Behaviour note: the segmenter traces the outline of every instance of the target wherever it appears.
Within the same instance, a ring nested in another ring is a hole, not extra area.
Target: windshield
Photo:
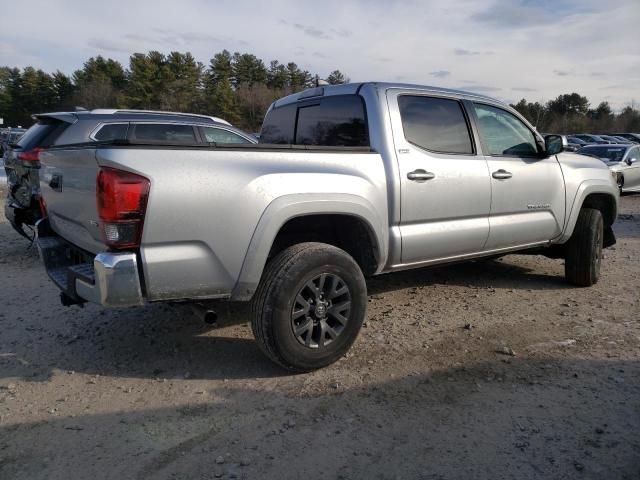
[[[585,147],[579,150],[578,153],[586,154],[590,155],[595,156],[606,161],[617,162],[621,162],[627,150],[627,147],[618,147],[596,146],[588,146],[590,147]]]

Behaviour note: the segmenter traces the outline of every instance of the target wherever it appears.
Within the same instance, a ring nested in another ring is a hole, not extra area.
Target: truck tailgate
[[[95,254],[106,249],[101,236],[96,197],[96,178],[99,172],[99,167],[96,160],[96,150],[92,148],[70,148],[66,149],[50,149],[41,153],[40,158],[42,169],[40,173],[41,190],[46,206],[51,228],[58,234],[71,243],[82,249]]]

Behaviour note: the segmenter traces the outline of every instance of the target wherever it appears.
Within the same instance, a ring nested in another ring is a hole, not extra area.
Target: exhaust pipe
[[[215,326],[217,325],[218,316],[216,312],[212,309],[206,307],[201,304],[192,304],[191,307],[193,311],[196,316],[207,324]]]

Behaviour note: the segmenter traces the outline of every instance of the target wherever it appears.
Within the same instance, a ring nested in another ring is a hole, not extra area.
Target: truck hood
[[[575,169],[600,169],[607,170],[607,164],[603,161],[595,157],[571,152],[562,152],[556,156],[562,166],[566,166]]]

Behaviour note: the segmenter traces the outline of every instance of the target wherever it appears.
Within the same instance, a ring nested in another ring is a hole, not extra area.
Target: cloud
[[[91,47],[101,50],[113,52],[131,53],[131,44],[127,44],[120,42],[107,39],[94,38],[90,38],[87,43]]]
[[[455,89],[461,90],[465,90],[480,93],[486,93],[497,92],[503,89],[499,87],[480,85],[464,85]]]
[[[538,26],[561,21],[561,16],[557,12],[555,8],[546,8],[552,6],[557,6],[552,3],[549,5],[544,5],[545,2],[540,2],[539,5],[532,5],[533,2],[529,2],[525,0],[502,0],[493,3],[490,7],[475,13],[470,17],[472,21],[500,28],[512,28]],[[560,0],[556,3],[562,3]]]
[[[277,60],[285,64],[292,61],[311,73],[332,71],[338,68],[355,81],[394,81],[396,76],[409,83],[428,84],[434,82],[450,88],[460,85],[467,90],[515,96],[525,94],[532,101],[554,98],[560,94],[575,91],[586,96],[596,106],[605,95],[612,94],[612,108],[620,108],[633,99],[640,100],[637,84],[640,79],[640,43],[636,40],[640,16],[637,0],[521,0],[463,0],[463,6],[448,0],[393,2],[392,8],[385,2],[326,0],[322,5],[294,0],[278,0],[274,3],[239,0],[219,2],[188,0],[158,4],[156,0],[110,0],[108,9],[94,2],[29,0],[29,8],[12,10],[12,21],[4,23],[0,32],[0,58],[2,64],[19,67],[30,65],[52,73],[58,69],[70,75],[91,56],[104,55],[127,65],[132,53],[156,50],[168,55],[171,51],[190,52],[199,61],[205,63],[223,49],[254,54],[266,62]],[[615,34],[593,35],[602,30],[603,18],[610,25],[616,25]],[[616,89],[602,89],[617,83],[625,83]],[[447,75],[434,72],[456,72]]]
[[[348,30],[343,28],[339,29],[331,28],[329,31],[335,35],[345,38],[352,36],[352,32]]]
[[[450,76],[451,74],[451,72],[446,70],[440,70],[436,71],[428,72],[430,73],[428,74],[436,78],[445,78]]]
[[[329,39],[332,38],[323,31],[312,26],[309,26],[298,23],[293,23],[293,27],[304,32],[307,35],[319,39]]]
[[[492,55],[496,52],[490,51],[473,51],[465,49],[460,48],[456,48],[455,50],[454,48],[454,54],[460,56],[467,56],[486,55]]]

